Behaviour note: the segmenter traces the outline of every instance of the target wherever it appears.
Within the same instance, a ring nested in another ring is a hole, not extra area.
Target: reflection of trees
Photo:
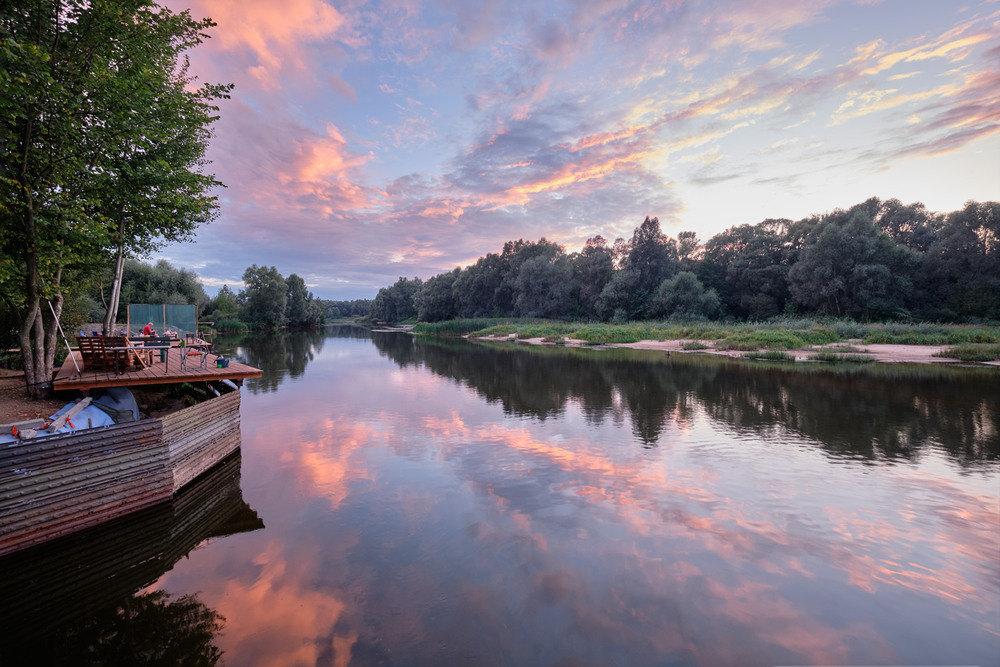
[[[297,378],[303,374],[308,363],[321,351],[326,335],[324,329],[307,329],[294,331],[256,332],[243,337],[236,348],[235,355],[243,362],[262,370],[262,377],[246,380],[246,387],[253,393],[264,393],[275,391],[286,377]]]
[[[378,334],[372,337],[380,352],[402,366],[419,365],[472,387],[489,401],[500,403],[507,413],[544,419],[562,413],[568,401],[576,402],[591,423],[629,418],[636,437],[646,446],[655,446],[668,420],[684,422],[698,409],[738,431],[751,431],[763,438],[787,428],[794,429],[835,456],[912,459],[926,446],[940,446],[961,463],[1000,459],[1000,413],[993,397],[1000,395],[1000,376],[989,370],[902,366],[850,369],[813,364],[767,365],[699,355],[653,353],[633,350],[594,350],[430,340],[398,334]]]
[[[155,581],[206,538],[256,530],[264,524],[243,499],[240,487],[241,458],[238,451],[186,487],[170,501],[8,556],[0,560],[0,664],[60,665],[73,664],[215,664],[219,651],[210,642],[221,626],[222,617],[190,596],[169,600],[165,593],[135,594]]]
[[[163,590],[129,597],[116,606],[104,610],[83,621],[68,631],[62,642],[50,647],[54,664],[151,665],[215,665],[223,654],[213,643],[215,636],[223,627],[224,618],[189,594],[172,600]]]

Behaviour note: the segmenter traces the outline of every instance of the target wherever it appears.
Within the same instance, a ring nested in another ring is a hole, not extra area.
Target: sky
[[[797,219],[855,205],[872,196],[924,203],[931,211],[950,212],[968,202],[1000,199],[1000,1],[926,0],[586,0],[560,1],[362,0],[166,0],[166,7],[215,20],[210,39],[190,53],[192,73],[202,82],[236,84],[231,99],[222,101],[206,169],[223,182],[218,219],[198,229],[194,243],[170,244],[154,257],[197,273],[211,295],[224,284],[238,290],[247,266],[275,266],[282,275],[299,274],[316,297],[335,300],[369,298],[402,276],[426,279],[501,250],[504,241],[549,239],[577,252],[589,237],[627,238],[646,216],[657,216],[667,236],[694,230],[703,242],[729,227],[775,218]]]

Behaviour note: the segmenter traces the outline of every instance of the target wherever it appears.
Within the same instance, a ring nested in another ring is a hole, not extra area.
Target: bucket
[[[229,363],[229,359],[227,358],[219,357],[217,360],[217,367],[220,368],[224,368],[228,367]]]

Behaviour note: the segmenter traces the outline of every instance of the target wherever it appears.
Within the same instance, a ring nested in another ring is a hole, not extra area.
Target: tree
[[[571,268],[564,254],[551,259],[539,254],[531,258],[521,264],[515,284],[517,294],[515,304],[517,315],[523,317],[550,317],[565,314],[569,306],[572,288]]]
[[[288,293],[286,282],[275,267],[258,267],[254,264],[246,269],[243,278],[245,288],[241,295],[242,305],[240,316],[244,322],[260,327],[276,327],[284,324]]]
[[[227,285],[223,285],[216,296],[208,302],[200,317],[208,321],[213,321],[217,323],[223,320],[230,320],[238,318],[239,306],[236,294]]]
[[[659,287],[654,297],[652,309],[654,316],[682,318],[711,318],[717,315],[720,307],[720,299],[714,289],[705,289],[694,273],[687,271],[682,271],[671,278],[664,280]]]
[[[9,0],[0,5],[0,175],[0,293],[18,319],[20,345],[29,395],[40,396],[48,389],[55,355],[57,322],[64,302],[64,281],[101,262],[116,248],[120,263],[127,252],[146,251],[163,238],[171,240],[189,235],[194,226],[211,218],[216,201],[206,193],[218,182],[201,172],[215,108],[211,102],[228,94],[228,86],[193,87],[182,54],[202,41],[212,20],[195,20],[186,12],[175,14],[148,1],[90,2],[83,0]]]
[[[849,211],[838,211],[823,218],[811,231],[797,261],[789,270],[789,284],[792,296],[796,302],[819,312],[862,319],[894,317],[905,314],[905,301],[912,287],[911,277],[916,258],[912,251],[897,245],[874,225],[863,208],[857,207]]]
[[[593,317],[597,315],[596,302],[602,291],[610,280],[614,272],[614,257],[612,249],[608,247],[606,241],[602,236],[598,235],[587,240],[581,252],[571,257],[574,287],[576,297],[583,315],[587,317]]]
[[[422,287],[422,281],[418,278],[409,280],[401,276],[394,285],[380,290],[373,301],[369,316],[371,320],[392,323],[417,317],[417,310],[414,304],[414,297]]]
[[[703,265],[699,268],[703,283],[718,290],[732,313],[744,317],[762,319],[776,315],[784,309],[788,296],[787,276],[790,260],[796,253],[790,248],[788,233],[792,221],[781,219],[769,219],[757,224],[732,227],[710,239],[705,246]]]
[[[927,314],[936,318],[969,320],[1000,319],[1000,202],[980,202],[968,201],[963,209],[949,214],[935,241],[931,245],[923,261],[923,266],[928,285],[929,301],[932,305]]]
[[[453,294],[453,286],[456,280],[461,273],[461,269],[457,268],[452,271],[428,279],[414,295],[413,300],[417,313],[417,320],[424,322],[431,322],[447,320],[455,317],[456,312],[455,301]]]
[[[285,280],[287,288],[285,319],[292,326],[302,327],[316,325],[322,316],[322,311],[319,305],[315,300],[312,293],[308,291],[304,279],[293,273]]]
[[[470,318],[474,317],[493,316],[499,314],[495,296],[502,278],[500,269],[501,261],[500,256],[494,253],[489,253],[474,264],[464,269],[453,284],[453,293],[458,317]]]
[[[145,304],[189,304],[198,306],[200,310],[207,306],[209,299],[196,273],[183,269],[176,269],[165,260],[159,260],[154,266],[134,260],[128,260],[123,264],[121,296],[126,303]]]
[[[642,224],[634,230],[633,237],[627,245],[616,242],[615,247],[616,251],[624,254],[620,268],[606,284],[595,304],[598,313],[603,319],[628,320],[648,318],[652,295],[662,282],[676,273],[679,261],[676,242],[663,234],[657,218],[646,217]]]

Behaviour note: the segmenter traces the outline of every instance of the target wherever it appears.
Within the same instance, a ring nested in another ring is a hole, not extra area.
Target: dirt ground
[[[39,418],[47,418],[64,406],[69,401],[61,399],[33,400],[27,397],[24,376],[22,372],[14,373],[0,369],[0,424],[6,424]]]

